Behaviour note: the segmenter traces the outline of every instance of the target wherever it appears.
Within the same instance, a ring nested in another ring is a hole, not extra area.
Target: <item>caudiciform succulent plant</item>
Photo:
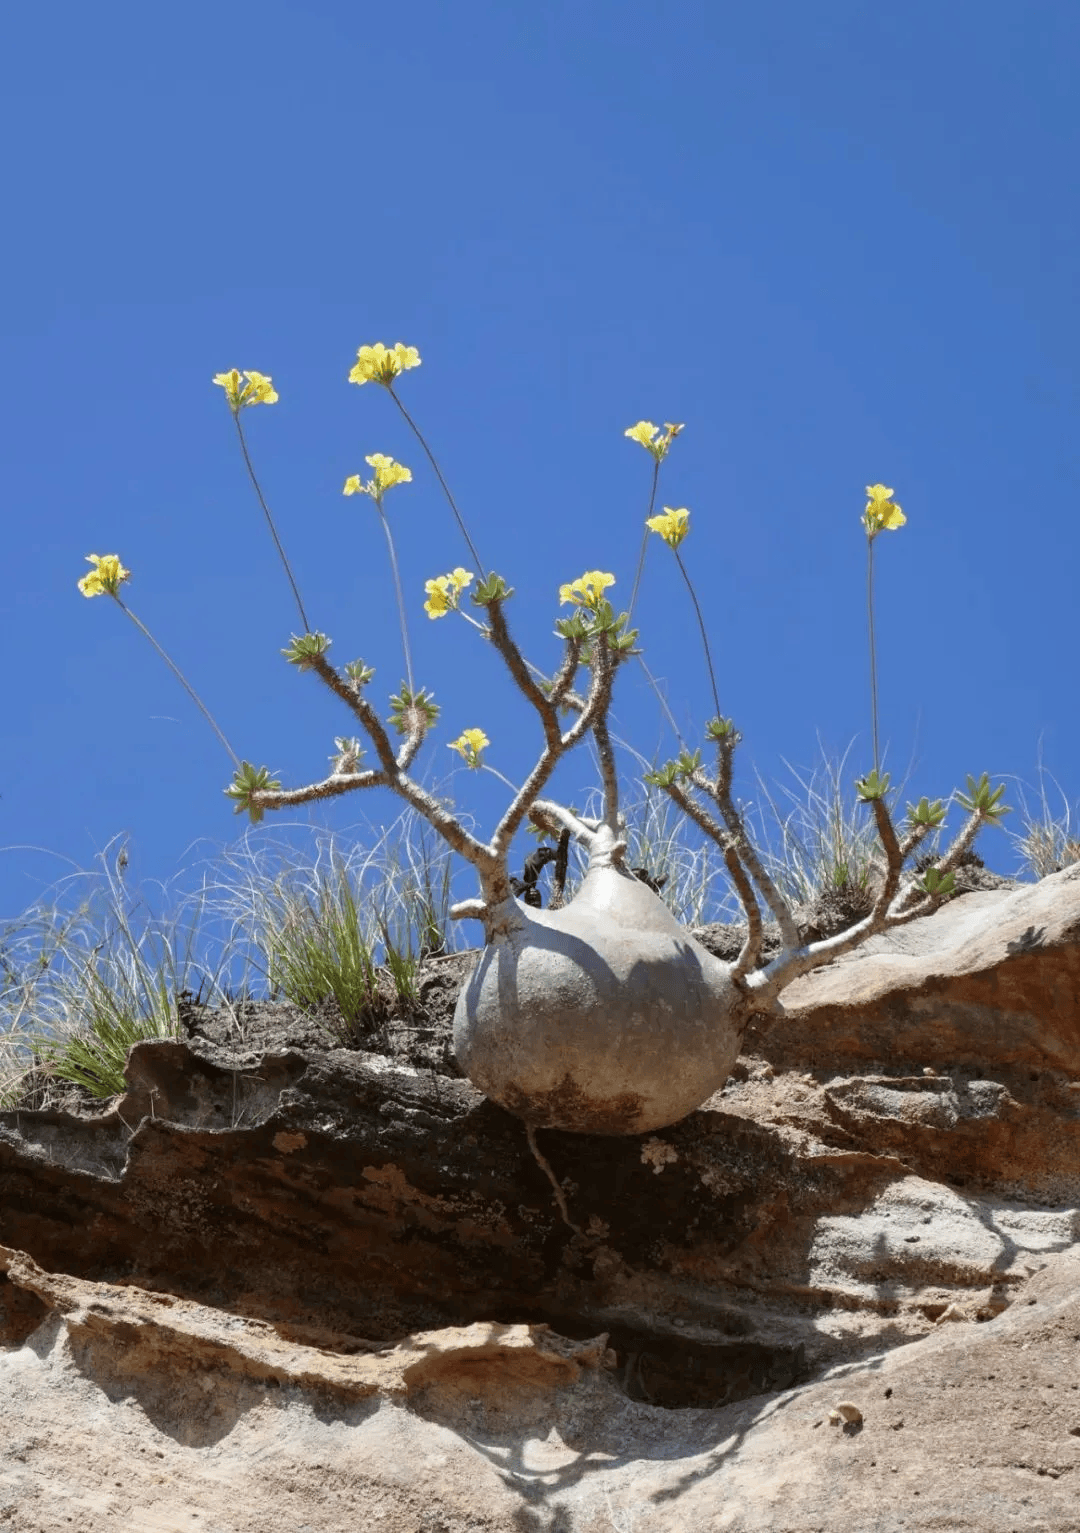
[[[875,820],[883,868],[872,910],[846,930],[820,941],[803,942],[793,914],[750,839],[731,786],[739,733],[721,711],[704,618],[680,549],[690,529],[687,508],[655,509],[660,471],[682,427],[640,421],[624,433],[652,458],[651,487],[638,571],[628,609],[618,613],[607,596],[615,577],[593,569],[559,588],[568,615],[555,623],[563,654],[553,675],[545,675],[526,659],[508,628],[509,584],[483,565],[431,450],[396,393],[398,377],[421,363],[415,347],[361,346],[349,381],[377,384],[390,396],[420,444],[445,494],[477,572],[460,567],[426,581],[424,609],[432,621],[457,613],[497,652],[538,722],[541,741],[535,764],[486,841],[411,774],[419,750],[438,718],[438,707],[414,678],[408,624],[385,495],[412,479],[411,471],[382,453],[368,455],[371,477],[349,476],[343,493],[369,496],[386,536],[399,613],[406,678],[384,719],[368,696],[374,671],[359,660],[338,667],[329,657],[331,640],[311,626],[249,456],[242,419],[245,409],[278,400],[270,378],[252,371],[219,373],[246,465],[289,581],[303,631],[282,651],[290,664],[317,677],[351,715],[360,733],[336,738],[329,774],[302,787],[286,788],[265,769],[239,759],[206,713],[237,769],[227,793],[255,822],[270,811],[367,789],[385,788],[410,805],[476,870],[480,893],[454,907],[452,916],[482,923],[485,946],[457,1001],[454,1036],[459,1063],[476,1085],[530,1126],[612,1134],[643,1133],[673,1123],[704,1102],[727,1078],[752,1015],[770,1010],[793,979],[850,951],[876,933],[926,915],[953,891],[953,871],[981,827],[1008,812],[985,775],[956,797],[968,816],[950,847],[918,876],[903,870],[917,847],[945,818],[945,805],[921,799],[898,829],[889,807],[889,778],[879,770],[873,640],[872,555],[875,538],[906,520],[886,485],[870,485],[862,522],[867,539],[875,765],[855,786]],[[640,652],[630,621],[650,532],[664,541],[677,560],[701,630],[717,713],[704,727],[702,747],[683,752],[648,778],[719,848],[746,915],[746,936],[734,963],[720,962],[678,923],[657,893],[630,870],[608,714],[619,669]],[[587,873],[568,904],[543,910],[519,898],[507,866],[511,843],[527,821],[565,846],[574,837],[588,855]],[[561,758],[591,736],[601,768],[602,815],[588,819],[544,795]],[[116,555],[89,556],[94,569],[78,583],[85,596],[109,595],[159,649],[119,593],[129,574]],[[477,770],[490,743],[482,727],[469,727],[449,746]],[[763,960],[764,919],[780,929],[781,952]]]

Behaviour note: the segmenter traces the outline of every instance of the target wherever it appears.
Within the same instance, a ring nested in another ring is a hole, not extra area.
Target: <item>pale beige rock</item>
[[[48,1303],[49,1314],[21,1346],[0,1354],[0,1525],[14,1533],[392,1533],[859,1533],[1074,1533],[1080,1481],[1080,1261],[1057,1257],[1026,1283],[1010,1311],[983,1325],[943,1327],[929,1337],[793,1390],[717,1410],[663,1411],[622,1397],[602,1339],[568,1344],[540,1327],[477,1326],[416,1337],[376,1355],[350,1358],[281,1341],[259,1325],[159,1295],[45,1275],[24,1257],[8,1254],[10,1275]],[[841,1431],[826,1425],[831,1410],[843,1418]]]
[[[236,1074],[177,1044],[142,1047],[120,1120],[9,1113],[0,1122],[0,1231],[38,1257],[12,1256],[0,1289],[0,1529],[23,1533],[338,1533],[826,1533],[1077,1533],[1080,1501],[1080,868],[1030,888],[970,895],[797,984],[776,1027],[753,1034],[733,1078],[701,1114],[638,1140],[545,1140],[580,1236],[569,1236],[523,1143],[464,1084],[390,1066],[281,1052]],[[472,1305],[513,1266],[515,1314],[563,1316],[612,1340],[567,1341],[541,1325],[449,1325],[368,1343],[353,1290],[459,1297]],[[108,1285],[41,1269],[66,1265],[130,1281]],[[814,1380],[791,1389],[792,1358],[801,1351]],[[829,1426],[840,1405],[862,1416]],[[149,1290],[182,1281],[188,1296]]]

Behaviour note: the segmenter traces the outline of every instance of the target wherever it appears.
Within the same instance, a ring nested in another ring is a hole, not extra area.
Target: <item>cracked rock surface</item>
[[[207,1014],[183,1041],[140,1044],[129,1057],[127,1094],[92,1116],[55,1108],[0,1113],[0,1529],[172,1530],[551,1530],[872,1529],[1073,1530],[1080,1479],[1080,868],[1028,887],[976,891],[790,987],[780,1018],[749,1035],[731,1080],[704,1108],[674,1127],[635,1138],[539,1134],[576,1229],[567,1228],[518,1121],[489,1103],[446,1062],[444,1023],[429,1017],[405,1052],[335,1048],[317,1022],[286,1007],[264,1008],[245,1030]],[[445,965],[439,982],[451,997],[466,958]]]

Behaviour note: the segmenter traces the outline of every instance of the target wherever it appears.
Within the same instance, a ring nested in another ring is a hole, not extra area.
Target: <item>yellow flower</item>
[[[382,342],[371,346],[361,346],[357,353],[357,362],[348,374],[348,381],[358,384],[374,381],[389,387],[400,373],[420,365],[421,361],[417,348],[405,346],[399,342],[390,350]]]
[[[646,519],[646,526],[661,536],[671,549],[677,549],[688,533],[689,511],[685,508],[675,509],[664,507],[663,513]]]
[[[642,420],[624,432],[625,436],[637,442],[648,450],[659,464],[666,456],[673,440],[685,427],[681,424],[665,423],[663,436],[660,432],[660,428],[648,421]]]
[[[456,741],[449,743],[449,748],[458,752],[462,757],[468,767],[476,769],[481,765],[481,753],[491,743],[480,728],[465,729]]]
[[[377,453],[365,457],[365,461],[375,470],[374,481],[379,493],[398,484],[412,481],[411,471],[387,455]]]
[[[117,596],[120,584],[130,578],[130,571],[123,566],[118,555],[113,554],[102,556],[91,554],[86,560],[96,567],[77,582],[79,591],[88,598],[104,594]]]
[[[381,508],[383,496],[386,490],[398,484],[412,482],[411,471],[385,454],[377,453],[366,456],[365,460],[375,471],[372,478],[368,483],[364,483],[359,475],[352,475],[347,478],[343,487],[343,495],[364,494],[370,495]]]
[[[574,603],[595,611],[604,596],[604,591],[615,582],[615,576],[599,571],[589,571],[577,580],[560,586],[559,591],[560,604]]]
[[[650,422],[642,420],[624,432],[625,436],[637,442],[651,452],[654,450],[654,443],[659,433],[659,428]]]
[[[235,416],[242,409],[255,404],[272,404],[278,402],[279,395],[273,388],[271,378],[254,370],[241,373],[238,369],[214,375],[212,382],[225,390],[227,402]],[[241,376],[248,381],[241,385]]]
[[[428,614],[429,618],[434,619],[445,615],[458,607],[460,595],[473,580],[474,575],[460,566],[448,574],[424,582],[428,599],[424,604],[424,609]]]
[[[880,483],[865,487],[868,499],[862,518],[863,525],[868,537],[872,539],[882,530],[896,530],[907,522],[900,506],[891,500],[895,490]]]
[[[267,376],[253,370],[245,373],[250,387],[244,392],[248,396],[242,401],[246,404],[272,404],[278,402],[279,396],[272,386],[272,380]]]

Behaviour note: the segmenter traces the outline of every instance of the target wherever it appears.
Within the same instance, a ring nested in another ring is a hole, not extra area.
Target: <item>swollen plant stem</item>
[[[675,547],[674,553],[688,590],[698,619],[717,718],[721,717],[717,686],[705,624],[695,590],[680,554]]]
[[[633,613],[643,572],[650,530],[646,524],[642,540],[628,611],[627,624],[628,628]],[[649,501],[646,521],[653,515],[658,484],[660,465],[660,460],[656,459],[654,463]]]
[[[148,640],[170,669],[203,714],[227,752],[236,768],[240,768],[241,762],[207,708],[167,653],[160,645],[142,622],[124,603],[118,595],[111,593],[120,608]]]
[[[867,604],[870,668],[872,723],[873,764],[875,772],[880,768],[878,720],[878,710],[873,592],[873,537],[868,535],[867,594]]]
[[[483,563],[470,537],[464,521],[434,455],[425,438],[392,387],[388,383],[387,390],[428,458],[451,509],[473,560],[482,574],[487,574],[487,568]]]
[[[406,613],[395,546],[391,530],[380,501],[376,501],[377,509],[385,532],[395,589],[408,686],[411,695],[415,696],[415,691]]]
[[[278,553],[290,584],[305,634],[311,632],[299,591],[272,516],[265,499],[251,461],[238,412],[234,412],[234,418],[244,461]]]

